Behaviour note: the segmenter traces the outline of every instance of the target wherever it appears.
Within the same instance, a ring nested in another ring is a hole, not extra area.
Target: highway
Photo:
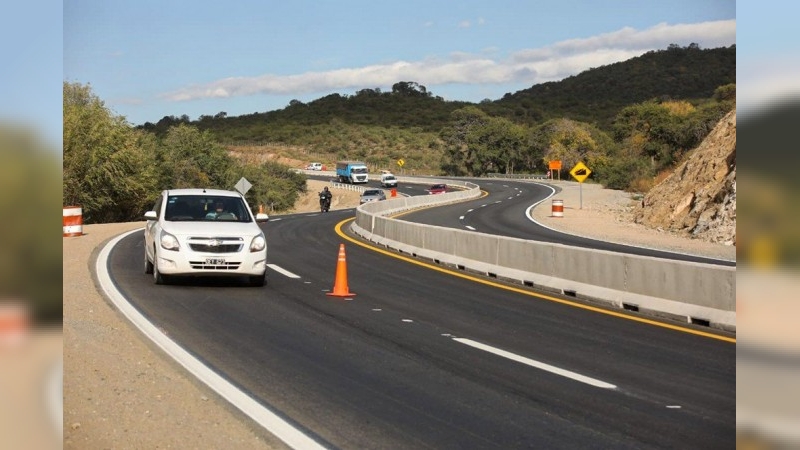
[[[268,286],[250,289],[242,280],[187,279],[168,286],[155,286],[142,269],[142,234],[138,231],[121,240],[111,252],[107,267],[118,290],[155,326],[220,375],[323,446],[330,448],[676,448],[732,448],[735,444],[735,345],[732,334],[693,334],[645,320],[633,321],[618,311],[611,313],[570,299],[434,267],[371,247],[343,231],[354,210],[341,210],[328,213],[276,216],[263,226],[269,242]],[[345,243],[350,297],[326,296],[334,285],[339,245]],[[427,210],[435,220],[452,220],[447,212],[436,218],[436,209]]]

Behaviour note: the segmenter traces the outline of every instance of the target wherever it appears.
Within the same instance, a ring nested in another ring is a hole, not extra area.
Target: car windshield
[[[238,197],[203,195],[173,195],[168,197],[165,212],[165,220],[170,221],[218,221],[251,222],[252,218],[244,201]]]
[[[366,190],[368,191],[364,191],[363,195],[366,196],[379,196],[381,193],[381,191],[375,190]]]

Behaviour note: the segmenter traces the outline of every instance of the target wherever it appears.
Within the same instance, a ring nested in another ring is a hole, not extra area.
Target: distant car
[[[385,174],[382,174],[380,179],[380,183],[382,187],[391,188],[396,188],[398,183],[397,184],[397,179],[393,174],[389,173]]]
[[[320,171],[323,170],[323,167],[321,163],[315,162],[311,162],[313,163],[308,164],[305,169],[308,170]]]
[[[440,194],[445,193],[447,192],[447,188],[445,184],[434,184],[428,189],[428,193],[431,194]]]
[[[269,221],[268,215],[263,213],[253,215],[244,197],[236,191],[212,189],[175,189],[162,191],[153,208],[143,215],[146,220],[144,236],[144,272],[152,274],[155,284],[167,284],[173,276],[232,276],[247,277],[252,286],[264,286],[266,279],[267,245],[265,235],[257,223]]]
[[[380,189],[366,189],[361,195],[360,200],[360,204],[362,204],[370,202],[386,200],[386,196],[384,191]]]

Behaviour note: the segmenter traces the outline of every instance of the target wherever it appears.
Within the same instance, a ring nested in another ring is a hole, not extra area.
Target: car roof
[[[236,191],[217,189],[193,188],[182,188],[180,189],[174,189],[166,190],[167,195],[174,196],[198,195],[201,196],[203,195],[214,196],[243,197]]]

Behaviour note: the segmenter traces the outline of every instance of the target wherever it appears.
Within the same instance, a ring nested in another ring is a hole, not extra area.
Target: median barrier
[[[404,178],[403,182],[413,182],[426,184],[441,183],[460,186],[463,190],[430,196],[401,197],[359,206],[351,228],[353,232],[377,244],[448,266],[616,307],[732,331],[736,330],[735,289],[735,267],[728,267],[623,254],[492,235],[470,231],[419,224],[395,219],[387,216],[412,209],[450,203],[481,196],[479,185],[465,181]]]

